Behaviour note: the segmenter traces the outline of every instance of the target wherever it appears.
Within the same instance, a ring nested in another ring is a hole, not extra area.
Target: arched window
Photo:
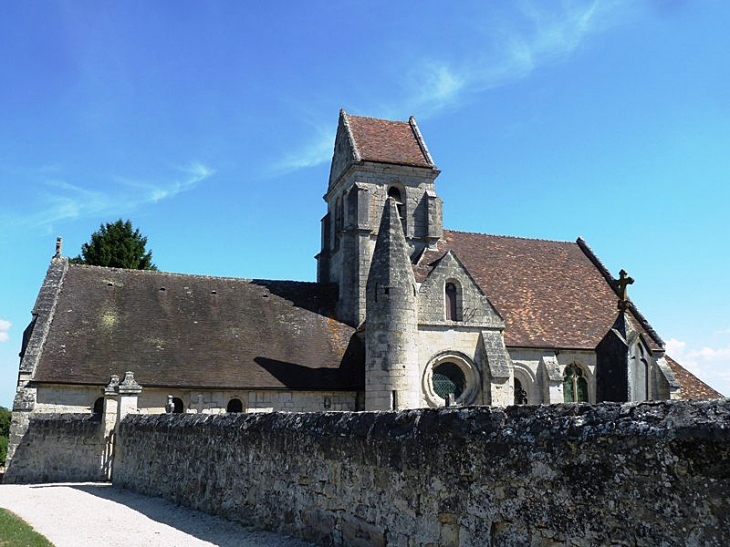
[[[241,400],[237,398],[233,398],[229,400],[226,409],[227,413],[239,413],[243,412],[243,405]]]
[[[587,381],[583,370],[577,363],[572,363],[566,367],[564,374],[563,389],[565,402],[588,402],[588,390]]]
[[[400,189],[394,186],[389,188],[388,193],[388,197],[393,198],[396,203],[398,214],[403,226],[405,233],[406,226],[405,222],[406,218],[405,203],[403,196]]]
[[[460,320],[459,314],[458,295],[458,289],[454,283],[446,283],[445,288],[445,314],[447,320],[456,321]]]
[[[182,399],[178,398],[179,397],[174,397],[172,400],[174,406],[173,413],[183,413],[184,411],[184,405]]]
[[[104,397],[98,397],[95,401],[93,406],[92,413],[95,414],[103,414],[104,408]]]
[[[528,400],[527,393],[523,387],[522,383],[519,379],[515,377],[514,380],[514,405],[523,405],[528,404]]]

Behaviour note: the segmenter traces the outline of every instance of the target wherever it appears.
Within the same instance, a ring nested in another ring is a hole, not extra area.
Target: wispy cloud
[[[331,159],[334,143],[334,139],[335,135],[330,123],[326,125],[323,123],[317,125],[314,129],[312,137],[307,138],[308,142],[302,146],[291,151],[277,161],[273,162],[268,171],[268,176],[278,176],[293,172],[303,168],[307,168],[319,165]]]
[[[72,183],[62,177],[62,170],[54,169],[51,173],[46,170],[39,171],[34,178],[34,183],[39,189],[34,196],[37,202],[33,213],[20,215],[0,211],[3,222],[16,227],[30,227],[50,232],[55,224],[80,218],[96,217],[113,213],[120,214],[127,213],[147,204],[156,203],[165,199],[170,199],[181,193],[192,189],[201,182],[214,174],[214,170],[198,161],[175,169],[167,176],[167,181],[154,181],[124,177],[112,178],[113,182],[94,188]]]
[[[117,178],[117,181],[124,186],[134,189],[141,192],[137,199],[133,199],[130,204],[134,207],[148,203],[155,203],[165,199],[170,199],[183,192],[191,189],[199,183],[213,175],[215,171],[201,163],[195,162],[187,166],[178,168],[177,171],[182,174],[182,177],[178,177],[166,183],[161,184],[157,183],[152,183],[144,179],[134,179],[123,177]]]
[[[586,38],[608,28],[625,2],[595,0],[591,2],[564,2],[561,8],[556,9],[552,4],[548,7],[540,3],[523,1],[516,4],[517,10],[508,21],[494,20],[484,26],[472,47],[473,53],[465,58],[436,60],[430,59],[423,61],[414,72],[426,74],[425,78],[417,80],[417,89],[406,101],[411,108],[420,111],[422,118],[434,115],[445,108],[457,106],[473,95],[529,77],[537,69],[548,64],[560,61],[572,55]],[[478,40],[489,35],[499,37],[484,47],[479,47]]]
[[[715,348],[707,346],[697,349],[689,347],[686,342],[672,338],[666,342],[666,350],[669,355],[689,371],[701,378],[714,388],[726,395],[730,393],[730,346]]]
[[[399,82],[402,92],[398,98],[394,87],[388,87],[389,97],[376,96],[366,108],[374,115],[388,117],[403,116],[403,112],[417,114],[419,120],[428,119],[448,109],[459,109],[480,93],[527,78],[540,67],[566,59],[589,37],[615,24],[630,3],[625,0],[566,0],[557,9],[552,3],[548,6],[535,1],[516,2],[508,16],[493,16],[494,9],[491,4],[484,16],[485,22],[470,21],[472,28],[455,37],[466,45],[460,55],[448,50],[417,60],[403,58],[402,63],[406,66],[404,82]],[[275,175],[322,164],[331,158],[334,133],[331,122],[331,111],[321,123],[310,124],[315,128],[306,144],[287,153],[271,170]]]
[[[0,343],[9,341],[9,330],[11,326],[11,322],[6,320],[0,319]]]

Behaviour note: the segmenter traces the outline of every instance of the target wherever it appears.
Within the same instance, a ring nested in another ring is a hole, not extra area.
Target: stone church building
[[[32,413],[102,413],[108,399],[126,390],[135,393],[139,413],[194,412],[209,413],[270,411],[385,410],[452,405],[505,405],[721,397],[667,356],[661,339],[626,294],[627,275],[614,278],[584,241],[560,242],[449,231],[442,226],[442,202],[435,187],[439,172],[413,118],[404,122],[354,116],[341,111],[325,199],[327,211],[321,222],[322,241],[317,260],[317,282],[253,280],[73,265],[58,252],[51,262],[24,337],[14,409],[19,419]]]

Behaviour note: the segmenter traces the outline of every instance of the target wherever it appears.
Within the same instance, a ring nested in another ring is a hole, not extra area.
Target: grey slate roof
[[[55,269],[66,270],[55,296],[55,312],[32,378],[37,382],[105,385],[112,374],[123,375],[126,370],[134,371],[136,380],[143,386],[152,386],[242,389],[359,390],[364,389],[364,347],[352,327],[333,319],[337,293],[336,286],[304,282],[248,280],[83,266],[68,264],[65,259],[55,259]]]

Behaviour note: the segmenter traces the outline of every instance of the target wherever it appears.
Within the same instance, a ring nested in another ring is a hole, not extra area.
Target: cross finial
[[[634,279],[628,276],[627,272],[623,268],[620,272],[620,276],[616,283],[619,295],[618,305],[618,309],[622,311],[626,310],[628,303],[627,286],[634,283]]]

